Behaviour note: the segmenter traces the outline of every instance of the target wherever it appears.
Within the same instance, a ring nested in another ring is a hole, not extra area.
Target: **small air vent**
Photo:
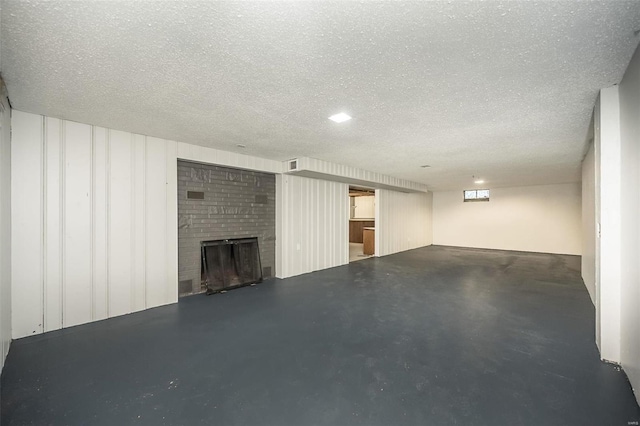
[[[204,192],[198,191],[188,191],[187,194],[187,199],[202,200],[204,200]]]
[[[269,267],[263,267],[263,277],[268,278],[266,277],[271,277],[272,271],[271,273],[272,269],[271,266],[267,266]]]
[[[255,195],[255,204],[268,204],[268,199],[267,195]]]
[[[288,170],[290,171],[294,171],[298,169],[298,165],[297,161],[299,160],[295,159],[289,161],[289,165]]]

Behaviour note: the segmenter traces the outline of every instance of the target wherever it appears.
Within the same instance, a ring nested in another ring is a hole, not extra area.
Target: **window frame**
[[[475,189],[471,190],[463,190],[463,202],[486,202],[490,201],[490,189]],[[477,196],[479,191],[487,191],[487,197],[479,198]],[[476,196],[476,198],[467,198],[467,193],[469,192],[474,192]]]

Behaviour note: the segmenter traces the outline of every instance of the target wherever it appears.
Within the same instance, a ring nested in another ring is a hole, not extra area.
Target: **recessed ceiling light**
[[[481,184],[485,182],[484,180],[475,180],[474,183],[477,184]]]
[[[335,114],[329,117],[329,119],[337,123],[341,123],[350,120],[352,117],[345,113],[341,112],[342,113]]]

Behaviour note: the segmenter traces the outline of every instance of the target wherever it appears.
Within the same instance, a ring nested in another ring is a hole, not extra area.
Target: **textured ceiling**
[[[379,172],[429,185],[432,189],[458,189],[472,185],[472,174],[484,178],[488,187],[580,181],[579,166],[584,153],[591,112],[599,89],[618,83],[640,38],[633,32],[640,29],[640,1],[446,2],[70,2],[9,1],[2,4],[0,67],[15,109],[280,160],[307,156]],[[335,124],[326,118],[343,110],[354,117],[350,122]]]

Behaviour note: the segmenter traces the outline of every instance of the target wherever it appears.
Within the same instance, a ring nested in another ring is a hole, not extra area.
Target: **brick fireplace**
[[[179,292],[180,296],[205,292],[206,288],[202,284],[201,244],[207,241],[257,237],[263,278],[272,277],[275,271],[275,176],[271,174],[182,161],[178,161],[178,240]]]

